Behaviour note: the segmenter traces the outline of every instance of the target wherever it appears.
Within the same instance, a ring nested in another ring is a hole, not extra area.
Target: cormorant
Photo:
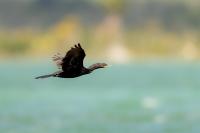
[[[94,64],[87,68],[83,66],[83,61],[86,55],[84,50],[81,46],[79,42],[78,45],[76,45],[69,50],[65,56],[66,57],[63,57],[59,54],[55,55],[53,58],[53,60],[57,65],[60,70],[52,74],[36,77],[36,79],[39,79],[51,77],[68,78],[73,78],[88,74],[89,74],[95,70],[100,68],[104,68],[108,65],[105,63],[98,63]]]

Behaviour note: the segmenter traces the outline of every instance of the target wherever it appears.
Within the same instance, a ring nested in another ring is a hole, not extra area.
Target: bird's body
[[[104,68],[108,65],[104,63],[98,63],[94,64],[87,68],[83,66],[83,61],[86,55],[84,50],[82,48],[80,44],[76,45],[74,46],[76,47],[72,47],[71,50],[69,50],[65,56],[65,57],[60,56],[60,54],[58,54],[53,57],[53,61],[56,62],[57,66],[61,70],[52,74],[41,76],[36,78],[36,79],[43,78],[53,77],[68,78],[73,78],[88,74],[97,69],[102,68]]]
[[[83,68],[79,71],[61,71],[57,74],[55,75],[56,77],[65,78],[73,78],[88,74],[91,72],[87,69],[85,68]]]

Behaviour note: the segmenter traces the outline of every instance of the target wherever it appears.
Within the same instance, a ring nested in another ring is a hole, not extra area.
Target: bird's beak
[[[108,65],[104,66],[104,68],[108,68],[112,66],[113,65]]]

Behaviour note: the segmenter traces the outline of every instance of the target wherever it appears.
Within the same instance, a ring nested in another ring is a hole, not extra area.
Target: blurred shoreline
[[[0,1],[0,5],[2,12],[0,12],[0,42],[0,60],[16,58],[45,58],[52,56],[58,52],[65,54],[67,50],[75,44],[81,43],[86,51],[87,57],[94,60],[99,59],[106,59],[118,63],[125,63],[137,60],[166,59],[174,59],[190,61],[199,60],[200,56],[200,37],[199,26],[200,28],[199,9],[198,2],[186,0],[184,1],[162,1],[156,0],[140,2],[136,0],[131,1],[127,0],[111,1],[83,1],[81,2],[77,0],[73,1],[61,0],[56,1],[40,0],[33,0],[29,1],[16,1],[14,6],[11,1]],[[10,7],[13,6],[9,12],[6,7]],[[15,12],[16,16],[11,15]]]

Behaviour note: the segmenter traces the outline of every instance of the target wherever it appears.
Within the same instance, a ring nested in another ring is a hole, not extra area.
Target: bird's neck
[[[104,68],[105,63],[104,65],[104,63],[98,63],[94,64],[88,67],[88,70],[91,72],[97,69]]]
[[[81,75],[83,75],[91,73],[91,71],[87,68],[83,67],[81,70]]]

